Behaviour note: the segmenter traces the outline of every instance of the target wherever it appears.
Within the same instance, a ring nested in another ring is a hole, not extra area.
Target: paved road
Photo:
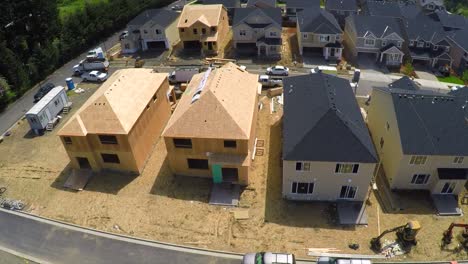
[[[189,263],[198,264],[214,263],[239,264],[242,256],[209,252],[187,248],[178,248],[172,245],[161,244],[140,240],[102,233],[41,219],[36,217],[15,212],[2,210],[0,212],[0,246],[32,257],[50,263],[110,263],[137,263],[141,264],[148,263]]]

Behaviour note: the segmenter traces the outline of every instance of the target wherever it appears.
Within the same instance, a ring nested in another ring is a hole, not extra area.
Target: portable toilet
[[[72,90],[75,89],[75,86],[72,78],[67,78],[66,81],[66,83],[68,90]]]

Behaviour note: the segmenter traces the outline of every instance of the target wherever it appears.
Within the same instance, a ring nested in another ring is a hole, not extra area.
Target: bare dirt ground
[[[378,234],[379,226],[381,231],[414,219],[422,223],[418,246],[407,257],[415,260],[468,259],[466,252],[457,254],[441,251],[439,246],[442,233],[452,221],[463,222],[467,217],[436,217],[429,200],[413,197],[406,210],[396,213],[382,213],[374,196],[370,196],[370,204],[367,209],[369,226],[341,227],[336,224],[334,207],[326,203],[302,203],[285,201],[281,197],[281,169],[280,165],[282,108],[277,104],[276,112],[270,114],[270,99],[262,95],[263,108],[260,112],[257,123],[257,138],[265,141],[264,156],[256,156],[252,166],[251,184],[243,190],[238,209],[208,205],[211,184],[208,180],[173,176],[168,166],[164,142],[160,141],[156,144],[143,173],[137,177],[106,172],[95,175],[83,192],[68,191],[62,187],[69,172],[68,159],[55,131],[40,137],[31,137],[27,123],[23,121],[0,146],[0,185],[8,188],[5,197],[21,199],[27,203],[26,210],[34,214],[106,231],[186,245],[239,252],[267,250],[293,253],[301,257],[306,257],[306,247],[338,248],[341,253],[372,253],[369,247],[369,240]],[[91,95],[92,87],[86,93],[72,96],[75,111]],[[249,220],[235,220],[232,211],[240,209],[248,210]],[[354,251],[347,247],[349,243],[360,243],[360,250]],[[394,240],[394,233],[386,237]],[[468,207],[464,205],[463,210],[468,212]]]

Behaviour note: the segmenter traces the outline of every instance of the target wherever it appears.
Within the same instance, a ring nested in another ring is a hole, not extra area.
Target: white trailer
[[[44,131],[49,122],[53,121],[57,116],[69,102],[69,100],[66,94],[66,91],[63,86],[57,86],[48,93],[26,113],[25,116],[31,128],[36,135],[41,135]]]

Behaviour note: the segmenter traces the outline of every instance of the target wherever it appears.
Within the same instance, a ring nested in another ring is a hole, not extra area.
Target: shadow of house
[[[50,186],[53,188],[60,190],[67,191],[71,192],[76,193],[77,191],[63,187],[68,178],[72,173],[72,168],[70,163],[68,163],[65,167],[60,173],[56,179],[54,180]]]
[[[92,177],[89,181],[85,188],[86,191],[97,192],[112,194],[116,195],[122,189],[129,184],[140,175],[139,174],[122,172],[114,170],[105,169],[99,172],[94,172]]]
[[[168,160],[166,158],[163,163],[154,183],[151,189],[150,194],[163,196],[180,200],[195,201],[206,203],[208,204],[212,183],[209,179],[193,177],[174,175],[170,169]]]
[[[30,129],[23,137],[23,138],[28,139],[30,139],[35,138],[41,136],[36,134],[33,132],[34,131]]]
[[[277,121],[270,129],[269,147],[270,151],[267,172],[265,203],[265,214],[264,216],[265,222],[275,223],[281,225],[297,227],[322,228],[327,229],[355,230],[355,226],[347,226],[339,225],[336,208],[336,203],[326,202],[313,202],[289,201],[282,198],[282,157],[280,148],[276,142],[281,142],[282,136],[282,120]]]

